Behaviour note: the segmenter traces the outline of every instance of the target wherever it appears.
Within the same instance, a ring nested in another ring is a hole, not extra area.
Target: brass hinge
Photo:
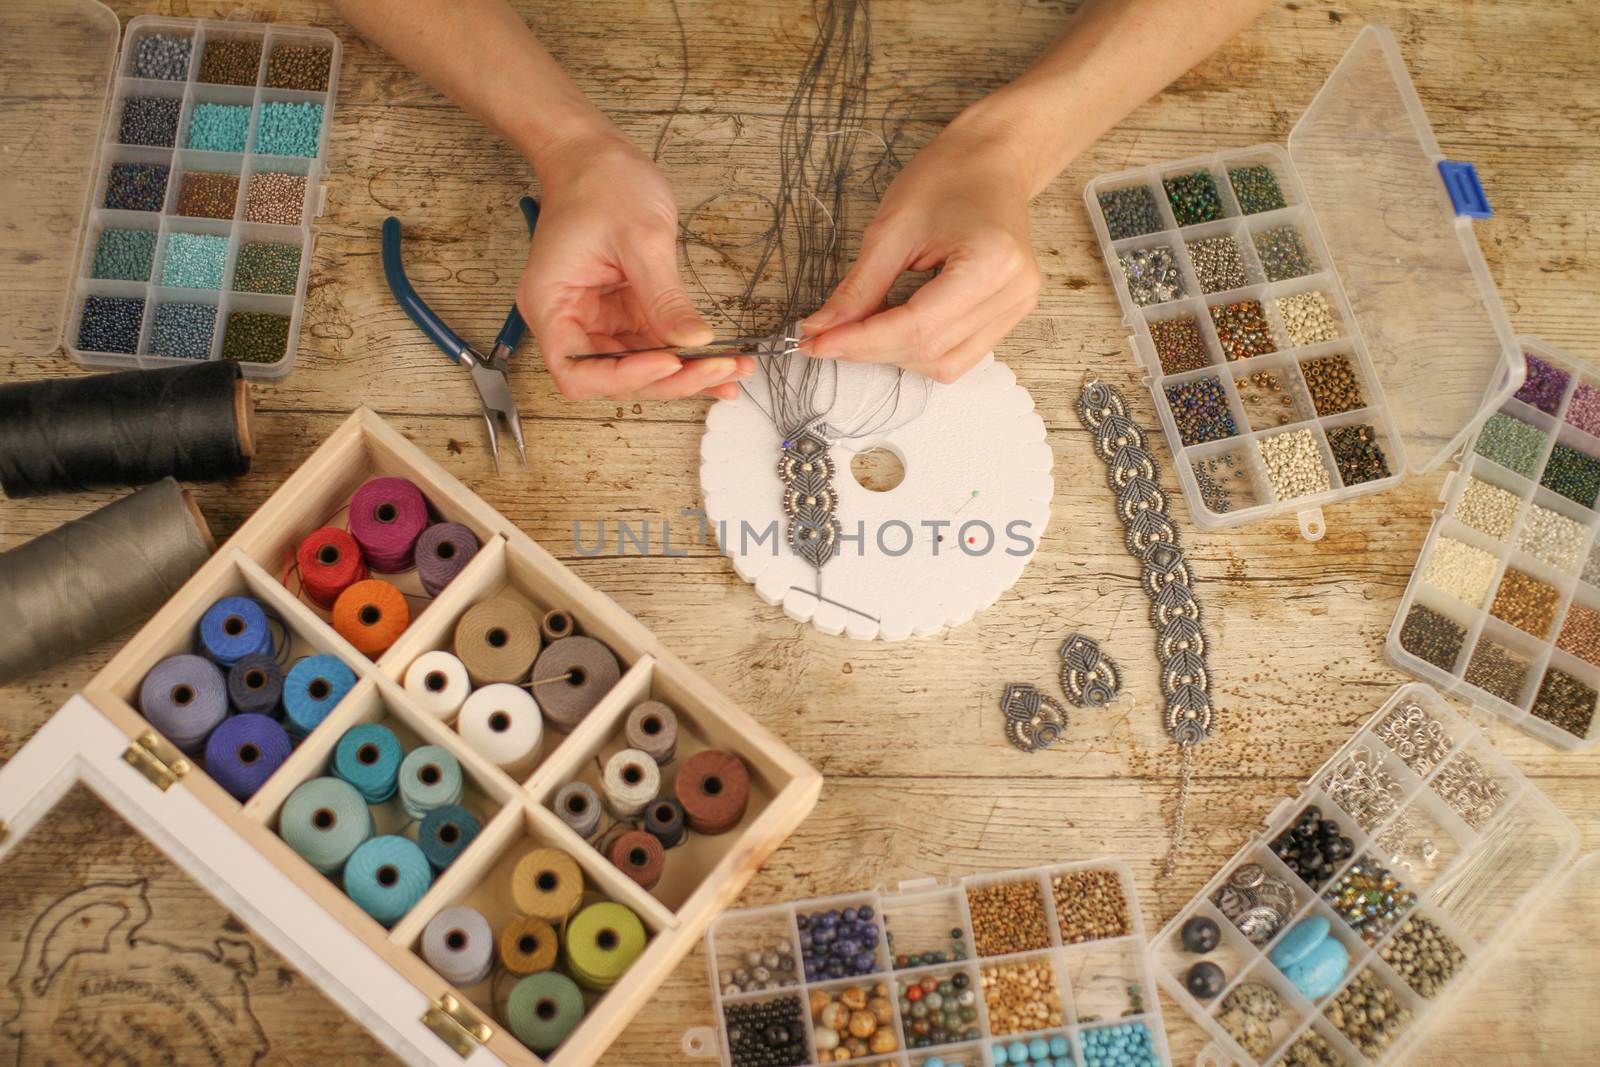
[[[164,792],[193,769],[193,762],[185,755],[152,731],[146,731],[135,738],[123,755],[123,760],[141,773],[159,789]]]
[[[487,1042],[493,1034],[492,1028],[481,1020],[471,1009],[450,993],[444,993],[425,1014],[421,1021],[458,1055],[464,1058],[468,1056],[479,1046]]]

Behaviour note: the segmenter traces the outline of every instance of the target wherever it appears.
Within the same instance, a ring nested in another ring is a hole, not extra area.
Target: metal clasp
[[[466,1058],[479,1046],[487,1042],[493,1034],[492,1028],[484,1022],[467,1006],[450,993],[445,993],[430,1007],[421,1020],[428,1028],[459,1056]]]
[[[152,731],[145,731],[136,737],[122,756],[123,760],[142,774],[161,791],[166,791],[193,769],[192,760]]]

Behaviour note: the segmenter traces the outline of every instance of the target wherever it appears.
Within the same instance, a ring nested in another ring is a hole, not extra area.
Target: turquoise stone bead
[[[1271,961],[1282,971],[1286,972],[1311,954],[1329,935],[1331,924],[1327,918],[1320,916],[1312,916],[1298,923],[1283,936],[1270,954]]]
[[[1049,1054],[1049,1049],[1048,1042],[1042,1038],[1035,1038],[1030,1041],[1028,1047],[1030,1060],[1037,1061],[1043,1060],[1047,1058]]]
[[[1028,1062],[1029,1055],[1027,1044],[1021,1041],[1017,1041],[1010,1044],[1007,1051],[1009,1062],[1013,1064],[1024,1064]]]
[[[922,1067],[945,1067],[945,1062],[941,1057],[934,1056],[923,1061]]]
[[[1329,937],[1322,940],[1310,953],[1283,973],[1307,999],[1315,1000],[1332,992],[1344,977],[1349,965],[1349,954],[1344,945],[1336,938]]]
[[[1055,1057],[1061,1057],[1070,1055],[1070,1045],[1066,1037],[1057,1035],[1050,1040],[1049,1047],[1050,1054]]]

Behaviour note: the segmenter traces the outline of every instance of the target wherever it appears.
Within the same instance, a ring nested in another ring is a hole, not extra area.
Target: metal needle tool
[[[610,358],[618,358],[630,355],[664,351],[681,359],[702,359],[743,355],[768,354],[766,349],[780,343],[785,347],[784,354],[791,354],[806,338],[786,335],[773,335],[765,337],[750,337],[715,340],[704,345],[680,347],[665,345],[613,351],[576,354],[568,358],[579,360]]]
[[[393,294],[410,319],[454,362],[466,365],[470,371],[481,403],[496,473],[500,471],[498,435],[500,423],[504,423],[512,436],[522,463],[526,467],[525,444],[519,415],[510,392],[506,375],[507,363],[526,332],[526,325],[514,303],[489,354],[484,356],[470,346],[435,314],[415,291],[405,274],[401,258],[401,226],[398,218],[388,217],[382,226],[382,258],[386,279]],[[525,196],[519,202],[531,236],[537,224],[539,209],[537,201]]]

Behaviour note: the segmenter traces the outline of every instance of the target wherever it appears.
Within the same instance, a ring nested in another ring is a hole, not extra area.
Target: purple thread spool
[[[196,755],[203,749],[210,734],[228,715],[228,702],[226,681],[221,670],[207,659],[197,655],[181,654],[159,661],[147,674],[141,683],[139,704],[142,715],[175,745],[190,755]]]
[[[415,545],[415,562],[421,584],[429,596],[437,596],[467,565],[480,549],[479,541],[467,526],[455,522],[442,522],[430,526],[422,533]]]
[[[231,795],[241,801],[247,801],[287,759],[293,747],[287,732],[276,720],[262,714],[240,714],[227,719],[213,731],[206,745],[204,762],[207,772]]]
[[[428,523],[427,503],[420,490],[406,478],[375,478],[362,485],[352,497],[349,509],[348,530],[362,548],[363,555],[370,569],[382,573],[396,573],[412,567],[416,542]]]

